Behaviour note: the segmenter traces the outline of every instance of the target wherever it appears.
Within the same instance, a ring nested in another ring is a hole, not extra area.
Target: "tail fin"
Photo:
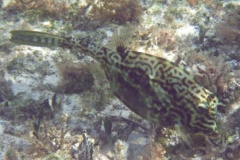
[[[32,31],[18,30],[15,30],[11,31],[11,37],[10,41],[13,43],[24,45],[40,46],[49,47],[57,47],[61,45],[62,43],[66,41],[66,38],[59,36],[54,35],[42,32]]]
[[[70,49],[75,49],[85,54],[94,58],[102,58],[102,54],[98,55],[100,49],[96,47],[96,48],[88,49],[89,42],[87,38],[77,39],[77,40],[73,38],[69,37],[67,37],[59,36],[43,32],[32,31],[20,30],[14,30],[10,32],[11,34],[11,36],[10,41],[13,43],[23,45],[39,46],[44,47],[60,47]]]

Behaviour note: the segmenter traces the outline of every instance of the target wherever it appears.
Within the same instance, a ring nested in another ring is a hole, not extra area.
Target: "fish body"
[[[11,32],[12,36],[10,41],[14,43],[38,46],[72,48],[80,50],[83,53],[92,57],[100,62],[104,70],[112,91],[117,98],[121,101],[131,110],[143,118],[153,123],[166,127],[173,126],[180,123],[188,133],[193,134],[207,135],[213,137],[218,134],[218,128],[216,124],[216,119],[217,107],[220,103],[217,97],[212,93],[195,82],[192,75],[191,75],[186,71],[168,60],[148,54],[126,50],[123,46],[119,46],[114,50],[92,44],[83,39],[77,40],[40,32],[15,30]]]

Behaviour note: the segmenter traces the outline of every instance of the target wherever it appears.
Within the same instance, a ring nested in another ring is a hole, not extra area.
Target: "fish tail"
[[[67,38],[51,34],[42,32],[32,31],[18,30],[14,30],[10,32],[11,34],[11,38],[10,40],[12,43],[24,45],[38,46],[47,47],[62,47],[63,45],[67,40]]]

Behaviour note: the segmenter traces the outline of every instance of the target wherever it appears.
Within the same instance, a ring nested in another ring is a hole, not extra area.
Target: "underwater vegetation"
[[[178,39],[179,38],[175,36],[174,30],[172,30],[167,28],[163,28],[155,27],[157,28],[152,28],[150,32],[151,32],[151,36],[153,43],[152,41],[153,45],[161,46],[159,47],[162,49],[164,49],[168,51],[171,50],[175,49],[176,46],[177,48]]]
[[[58,117],[56,122],[48,120],[44,121],[43,122],[38,130],[36,130],[33,126],[29,125],[29,135],[25,137],[31,144],[27,149],[28,158],[35,158],[44,157],[44,159],[61,158],[62,159],[66,158],[70,158],[67,153],[69,152],[69,150],[73,144],[74,143],[81,142],[82,140],[82,136],[77,136],[73,138],[70,137],[75,135],[70,135],[68,126],[67,125],[68,118],[67,115],[60,115],[60,117]],[[64,152],[67,155],[63,155]],[[62,151],[59,153],[60,149]]]
[[[227,10],[227,14],[223,17],[222,21],[215,26],[216,37],[219,38],[222,43],[237,44],[239,44],[240,40],[240,6],[231,6],[231,4],[230,4],[223,7]]]
[[[6,100],[4,104],[3,102],[1,105],[1,117],[7,119],[11,119],[12,121],[17,123],[25,120],[32,119],[41,120],[44,118],[50,119],[54,118],[54,114],[56,114],[60,109],[59,105],[57,104],[53,104],[55,105],[50,104],[50,99],[41,100],[37,101],[27,97],[24,97],[20,94],[14,96],[13,100],[9,101]],[[55,102],[56,100],[56,95],[53,96],[54,100]]]
[[[18,154],[17,154],[15,149],[13,148],[8,148],[4,156],[4,160],[16,160],[20,159],[18,158]]]
[[[63,20],[69,23],[65,24],[66,29],[87,29],[95,27],[99,27],[105,23],[125,24],[128,22],[133,22],[138,23],[140,19],[141,14],[143,13],[143,9],[138,0],[134,1],[128,0],[106,0],[102,1],[92,0],[87,0],[85,4],[79,5],[78,2],[73,3],[69,4],[63,1],[53,0],[32,0],[28,1],[20,0],[14,0],[3,8],[5,12],[3,17],[10,17],[18,18],[14,15],[20,15],[25,18],[28,22],[32,23],[36,23],[37,21],[46,20],[50,21],[49,29],[54,29],[56,26],[57,20]]]
[[[124,24],[127,22],[139,22],[141,13],[142,15],[143,10],[140,4],[139,5],[139,0],[134,1],[128,0],[105,0],[97,3],[93,3],[92,9],[91,12],[93,20],[98,20],[102,22],[111,21],[109,22],[120,24]]]
[[[62,18],[64,18],[63,15],[67,15],[68,14],[68,10],[65,2],[64,1],[50,0],[32,0],[28,1],[20,0],[14,0],[6,6],[6,7],[2,8],[9,14],[4,16],[23,14],[25,18],[26,17],[29,18],[30,22],[34,22],[41,19],[44,19],[44,17],[49,18],[47,17],[52,17],[59,20]]]
[[[208,6],[209,6],[215,2],[217,2],[217,0],[187,0],[188,3],[192,6],[193,6],[199,3],[200,2],[201,2],[207,5]]]
[[[164,149],[161,145],[160,143],[152,142],[148,144],[144,147],[144,150],[141,156],[142,156],[143,160],[165,160],[168,158],[166,157],[165,156],[166,151]]]
[[[4,79],[4,72],[2,71],[0,71],[0,103],[2,103],[13,100],[14,96],[14,95],[11,88],[11,82]]]
[[[90,70],[90,68],[82,63],[75,63],[75,64],[71,62],[66,62],[62,63],[57,63],[57,67],[60,73],[59,73],[61,77],[61,81],[59,82],[58,87],[61,90],[57,91],[60,93],[69,94],[77,93],[75,94],[80,94],[85,91],[90,90],[94,84],[94,79]]]

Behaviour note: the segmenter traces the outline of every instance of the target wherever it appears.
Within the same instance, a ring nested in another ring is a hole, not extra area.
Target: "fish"
[[[219,135],[219,128],[217,125],[217,107],[222,104],[218,98],[211,92],[197,83],[191,74],[176,64],[166,59],[152,55],[136,51],[132,51],[123,45],[117,45],[113,47],[107,47],[91,42],[91,40],[84,38],[78,38],[80,39],[55,35],[43,32],[20,30],[12,30],[10,41],[15,44],[36,46],[49,47],[59,47],[69,49],[75,49],[86,55],[90,56],[100,63],[105,73],[106,77],[109,82],[112,93],[124,104],[132,111],[149,122],[164,127],[172,127],[178,124],[189,134],[206,136],[211,137],[215,137]]]

